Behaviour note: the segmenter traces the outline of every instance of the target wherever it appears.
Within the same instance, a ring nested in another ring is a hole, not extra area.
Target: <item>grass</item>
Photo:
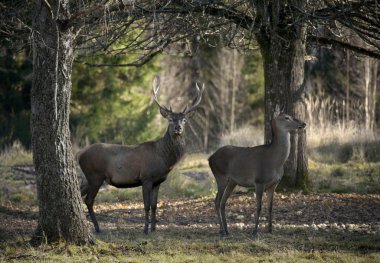
[[[351,193],[349,192],[360,193],[380,193],[380,162],[373,163],[363,162],[353,162],[351,161],[343,164],[341,163],[326,163],[316,162],[312,160],[309,160],[309,168],[311,177],[313,181],[313,190],[317,192]]]
[[[1,152],[0,157],[0,164],[3,168],[5,166],[20,165],[27,165],[32,164],[32,155],[30,151],[25,150],[25,149],[21,144],[20,142],[16,141],[12,146],[12,147],[7,148]]]
[[[37,248],[32,247],[22,240],[3,248],[0,258],[1,261],[15,261],[19,262],[40,261],[75,262],[91,261],[108,262],[237,262],[380,262],[380,239],[377,235],[359,234],[352,235],[339,231],[314,232],[307,229],[299,229],[285,228],[277,230],[273,235],[262,233],[258,239],[252,239],[247,230],[240,230],[234,229],[234,235],[227,238],[221,238],[216,233],[214,228],[205,229],[187,228],[169,228],[144,237],[140,230],[133,229],[108,231],[97,236],[98,240],[94,246],[76,246],[64,244],[43,245]]]
[[[333,110],[343,106],[331,99],[323,100],[315,99],[306,100],[309,114],[307,119],[308,127],[307,133],[310,176],[313,182],[313,191],[324,192],[347,193],[351,192],[362,193],[380,193],[380,139],[378,130],[366,130],[360,122],[363,121],[360,115],[360,108],[352,117],[357,121],[348,121],[335,115]]]
[[[4,150],[0,155],[0,203],[7,202],[13,202],[19,204],[37,204],[35,181],[35,175],[26,173],[13,169],[14,166],[23,167],[32,165],[32,153],[24,149],[20,143],[15,142],[13,146]]]

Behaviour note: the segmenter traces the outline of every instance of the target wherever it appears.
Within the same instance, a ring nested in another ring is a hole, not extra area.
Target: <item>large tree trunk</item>
[[[256,35],[262,54],[264,61],[265,93],[265,142],[269,143],[272,137],[271,132],[271,120],[274,111],[277,104],[288,114],[300,119],[304,118],[306,110],[300,99],[303,92],[304,73],[305,37],[305,29],[301,23],[281,29],[281,27],[290,21],[281,21],[280,11],[273,8],[282,8],[280,1],[276,5],[272,4],[272,13],[268,13],[269,11],[268,6],[259,6],[263,20],[267,28],[263,27]],[[308,169],[306,151],[306,133],[304,131],[297,133],[291,133],[291,148],[289,157],[284,168],[284,174],[281,184],[285,187],[298,187],[306,190],[309,182],[308,177]],[[264,18],[268,16],[273,16],[270,20]]]
[[[31,123],[33,158],[37,176],[37,187],[39,206],[39,213],[38,226],[33,239],[37,244],[45,240],[52,242],[62,240],[72,243],[93,243],[93,237],[88,224],[86,222],[79,190],[79,184],[76,174],[70,139],[69,124],[69,111],[71,88],[71,77],[73,57],[73,34],[70,28],[65,28],[63,23],[59,23],[69,17],[68,1],[50,1],[51,7],[45,1],[37,0],[34,7],[33,22],[33,86],[31,92]],[[55,16],[59,10],[58,18]]]

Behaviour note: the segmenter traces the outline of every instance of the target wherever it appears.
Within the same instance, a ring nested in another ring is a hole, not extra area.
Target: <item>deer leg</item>
[[[144,230],[144,234],[148,234],[149,224],[149,213],[151,202],[151,198],[150,198],[152,190],[152,183],[150,182],[146,182],[148,183],[144,183],[142,187],[144,204],[145,218]]]
[[[267,190],[268,200],[268,210],[269,214],[268,221],[268,232],[271,233],[272,233],[272,214],[273,200],[274,194],[277,184],[275,184],[275,185],[271,187]]]
[[[258,232],[259,218],[261,210],[262,198],[262,197],[264,190],[264,186],[260,184],[257,184],[256,187],[256,206],[255,223],[255,228],[253,232],[253,237],[257,237]]]
[[[87,195],[88,191],[88,185],[87,181],[82,183],[81,182],[80,189],[81,195],[82,197]]]
[[[103,181],[99,182],[101,183],[93,184],[89,184],[87,188],[87,193],[85,199],[85,203],[88,209],[90,217],[94,225],[95,230],[96,230],[99,234],[100,230],[93,208],[94,201],[97,194],[100,188],[103,183]]]
[[[226,219],[225,212],[225,207],[227,200],[236,186],[236,183],[231,181],[229,181],[223,193],[220,204],[220,214],[223,228],[221,233],[222,235],[226,235],[230,234],[228,232]]]
[[[217,180],[218,191],[215,200],[215,208],[217,216],[219,227],[220,225],[220,230],[219,232],[222,236],[224,233],[224,229],[222,223],[220,211],[220,205],[221,199],[225,190],[226,186],[227,186],[228,182],[227,180],[223,180],[219,179],[220,180]]]
[[[156,229],[156,221],[157,223],[156,216],[157,202],[158,198],[158,194],[160,185],[157,185],[153,187],[150,198],[151,198],[151,232],[154,232]]]

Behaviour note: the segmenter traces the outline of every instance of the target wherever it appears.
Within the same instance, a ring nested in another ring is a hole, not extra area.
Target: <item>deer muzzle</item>
[[[302,122],[301,122],[298,128],[299,130],[300,128],[300,130],[305,128],[306,127],[306,123]]]
[[[174,133],[177,135],[181,135],[183,132],[183,128],[180,126],[176,126],[174,130]]]

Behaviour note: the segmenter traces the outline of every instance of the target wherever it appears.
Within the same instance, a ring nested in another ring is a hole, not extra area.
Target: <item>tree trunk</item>
[[[347,49],[346,54],[346,95],[345,104],[346,102],[345,112],[344,117],[345,115],[345,120],[344,125],[348,125],[350,118],[350,53]]]
[[[302,120],[305,115],[306,108],[301,102],[301,96],[303,92],[304,72],[304,66],[305,44],[304,46],[305,32],[301,26],[298,28],[290,28],[285,31],[277,28],[278,32],[264,30],[258,33],[257,37],[264,60],[265,94],[265,142],[269,143],[272,137],[270,124],[273,113],[277,104],[288,114]],[[284,175],[281,182],[281,186],[293,188],[295,187],[307,190],[309,182],[308,177],[308,169],[306,151],[306,135],[304,131],[291,134],[291,148],[289,157],[284,167]]]
[[[231,99],[230,120],[230,125],[229,131],[232,133],[235,129],[235,120],[236,100],[236,94],[238,89],[240,77],[240,73],[243,65],[243,61],[241,57],[239,57],[237,50],[232,50],[232,55],[231,53],[232,58],[232,62],[230,66],[232,67],[231,72],[232,70],[231,85]]]
[[[39,206],[39,213],[38,226],[32,241],[37,244],[44,242],[53,242],[61,240],[71,243],[92,243],[94,240],[88,224],[86,222],[79,190],[79,184],[76,174],[70,139],[69,124],[69,111],[71,88],[71,77],[73,57],[73,31],[69,28],[65,28],[62,22],[69,17],[68,1],[50,1],[51,8],[46,1],[35,1],[33,19],[33,86],[31,92],[31,124],[33,159],[37,175],[37,190]]]
[[[367,57],[364,60],[364,89],[365,101],[364,105],[365,107],[365,126],[366,130],[373,130],[375,125],[375,116],[376,101],[377,79],[377,60]]]

